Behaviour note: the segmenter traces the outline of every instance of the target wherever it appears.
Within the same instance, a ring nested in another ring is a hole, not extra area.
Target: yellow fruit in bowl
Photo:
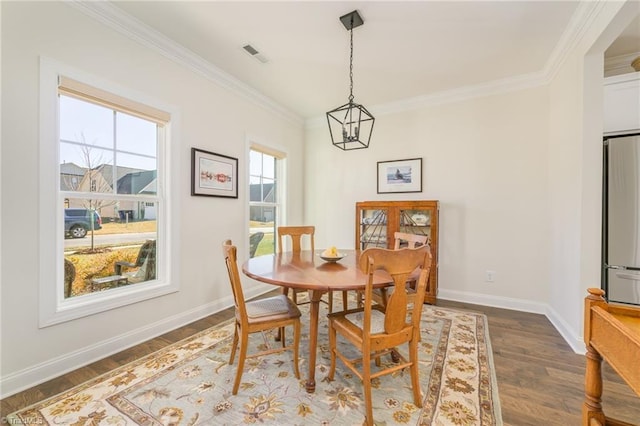
[[[325,257],[338,257],[339,255],[337,248],[336,249],[335,245],[324,250],[322,254]]]

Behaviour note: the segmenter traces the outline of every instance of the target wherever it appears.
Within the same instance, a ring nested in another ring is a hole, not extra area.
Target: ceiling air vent
[[[242,47],[244,51],[248,53],[251,56],[262,63],[267,63],[268,59],[257,50],[256,48],[249,44],[247,44]]]

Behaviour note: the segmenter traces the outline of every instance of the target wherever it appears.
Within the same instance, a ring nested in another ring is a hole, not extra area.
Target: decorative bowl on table
[[[336,262],[340,260],[346,256],[346,254],[341,253],[337,251],[336,247],[332,247],[325,250],[318,255],[325,261],[330,262]]]
[[[334,257],[331,257],[325,256],[322,254],[319,255],[321,258],[322,259],[327,262],[336,262],[342,259],[347,255],[345,254],[340,254],[339,252],[338,256]]]

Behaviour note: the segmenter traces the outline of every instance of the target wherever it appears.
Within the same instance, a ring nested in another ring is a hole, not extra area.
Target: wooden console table
[[[589,295],[585,298],[584,321],[584,339],[586,346],[585,399],[582,410],[582,426],[633,426],[628,423],[620,421],[605,415],[602,406],[602,392],[603,388],[601,366],[603,358],[631,388],[640,397],[640,308],[609,304],[603,297],[605,292],[601,289],[589,288]]]

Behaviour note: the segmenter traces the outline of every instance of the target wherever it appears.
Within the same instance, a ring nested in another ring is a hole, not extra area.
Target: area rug
[[[303,316],[300,365],[301,381],[294,377],[290,351],[247,360],[238,395],[231,394],[237,361],[231,366],[228,362],[234,324],[228,322],[204,331],[51,398],[14,413],[7,418],[8,424],[69,425],[75,426],[102,425],[228,425],[251,424],[278,425],[362,425],[364,420],[363,384],[338,360],[334,382],[326,380],[330,359],[328,348],[327,323],[322,309],[319,330],[315,394],[306,393],[304,382],[307,373],[308,305],[301,305]],[[373,385],[373,412],[375,425],[501,425],[502,421],[486,318],[483,314],[425,305],[422,316],[419,356],[420,381],[424,399],[422,409],[414,406],[409,372],[404,370],[376,379]],[[250,352],[260,346],[276,344],[272,333],[252,334]],[[343,341],[338,341],[348,349],[351,345]],[[406,348],[399,348],[400,352],[406,355]],[[382,362],[393,363],[389,357]],[[286,338],[293,337],[290,329]]]

